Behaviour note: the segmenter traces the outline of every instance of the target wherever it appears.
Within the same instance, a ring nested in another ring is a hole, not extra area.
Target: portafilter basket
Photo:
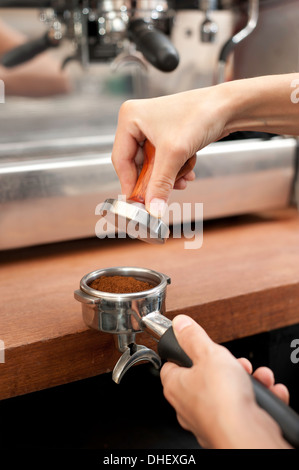
[[[104,332],[113,334],[119,351],[123,353],[114,368],[112,378],[118,384],[126,371],[134,364],[141,361],[149,361],[158,369],[161,365],[161,359],[173,362],[181,366],[192,367],[192,361],[180,347],[173,331],[171,321],[164,315],[165,311],[166,288],[171,281],[167,275],[146,268],[132,267],[113,267],[94,271],[84,276],[80,282],[80,289],[75,291],[75,298],[82,303],[83,320],[89,327]],[[278,424],[286,440],[296,447],[299,447],[299,415],[250,375],[251,383],[257,404],[271,415]],[[98,291],[90,287],[92,281],[102,276],[117,276],[130,277],[153,284],[152,288],[141,292],[122,294],[117,294]],[[158,354],[145,346],[136,344],[135,335],[143,331],[147,332],[158,341]]]
[[[155,340],[160,340],[158,349],[160,354],[164,339],[161,344],[161,337],[169,330],[166,339],[172,332],[171,321],[164,316],[165,310],[166,287],[172,280],[166,275],[150,269],[135,267],[112,267],[94,271],[84,276],[80,282],[80,290],[75,290],[75,298],[82,303],[82,309],[83,319],[87,326],[100,331],[113,334],[118,350],[123,353],[113,370],[112,378],[118,384],[125,373],[133,364],[142,361],[150,361],[157,369],[161,367],[161,359],[157,353],[146,347],[135,343],[136,334],[146,330]],[[130,277],[152,284],[152,288],[141,292],[120,294],[104,292],[93,289],[90,285],[92,281],[102,276],[123,276]],[[179,347],[176,341],[176,348],[185,360],[190,360]]]

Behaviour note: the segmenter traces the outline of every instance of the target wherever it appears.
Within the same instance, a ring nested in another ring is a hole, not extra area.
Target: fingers
[[[286,386],[282,384],[275,384],[275,380],[273,371],[270,369],[266,367],[260,367],[254,372],[253,376],[262,383],[274,393],[279,398],[287,404],[289,403],[289,392]]]
[[[199,359],[204,360],[208,351],[212,350],[215,344],[206,333],[192,318],[185,315],[179,315],[173,319],[172,325],[175,335],[181,347],[190,358],[195,366]],[[166,399],[176,408],[178,406],[177,393],[178,387],[184,387],[186,377],[190,372],[189,368],[180,367],[177,365],[169,362],[164,364],[161,370],[160,375],[163,386]]]
[[[254,377],[265,386],[271,390],[275,395],[287,404],[289,403],[289,392],[286,386],[282,384],[275,384],[275,379],[273,371],[267,367],[259,367],[253,374]],[[238,360],[245,369],[247,373],[252,374],[252,365],[248,359],[244,358],[239,358]]]
[[[262,383],[268,388],[269,388],[274,385],[275,381],[274,374],[272,370],[266,367],[259,367],[253,374],[253,375],[256,379]]]
[[[122,193],[129,197],[133,190],[137,179],[137,170],[134,159],[137,152],[138,145],[136,141],[131,136],[127,135],[122,135],[121,133],[117,132],[114,143],[112,153],[111,159],[121,184]]]
[[[134,159],[139,145],[147,138],[156,146],[156,152],[154,165],[147,191],[145,203],[147,210],[158,217],[162,215],[160,209],[166,210],[169,197],[171,192],[175,185],[177,176],[182,177],[177,183],[176,187],[179,189],[184,189],[188,181],[192,181],[195,176],[192,170],[196,162],[196,156],[193,151],[189,160],[188,155],[190,151],[185,142],[178,143],[177,134],[175,140],[175,145],[173,144],[174,139],[168,136],[168,140],[162,132],[159,125],[154,118],[158,111],[157,107],[157,103],[152,100],[128,100],[121,107],[119,113],[118,125],[112,153],[112,162],[121,183],[122,192],[128,196],[130,196],[137,180],[137,171]],[[164,102],[159,101],[158,105],[162,112],[164,108]],[[149,125],[148,115],[152,116],[154,124]],[[154,203],[151,210],[150,204],[154,199]],[[155,208],[158,208],[159,214],[155,213]]]
[[[168,362],[164,364],[160,371],[160,377],[163,384],[165,384],[165,383],[169,377],[173,374],[176,369],[179,369],[179,366],[173,363],[169,362]]]
[[[195,154],[187,160],[181,168],[176,177],[176,180],[180,179],[181,177],[185,177],[186,175],[191,173],[194,168],[196,164],[196,158],[197,160],[196,154]]]
[[[137,179],[137,169],[135,163],[135,157],[140,144],[145,138],[144,134],[134,121],[134,102],[126,101],[121,107],[119,114],[118,125],[116,133],[111,157],[113,165],[121,183],[122,193],[127,195],[129,197],[133,190]]]
[[[270,390],[279,398],[288,405],[289,403],[290,397],[289,392],[287,388],[284,384],[280,384],[280,383],[278,384],[273,385],[275,386],[270,387]]]
[[[248,359],[244,358],[239,358],[238,361],[243,367],[248,374],[252,374],[253,369],[252,366],[251,362]]]
[[[174,188],[174,189],[178,190],[182,190],[186,188],[188,183],[194,180],[196,176],[194,171],[190,171],[189,173],[175,181]]]
[[[289,392],[286,386],[282,384],[275,384],[275,379],[273,371],[267,367],[259,367],[253,374],[256,379],[268,388],[279,398],[287,404],[289,404]],[[245,369],[247,373],[252,374],[252,369],[253,370],[251,362],[245,358],[239,358],[238,360]]]
[[[185,381],[185,377],[184,379],[185,372],[189,372],[189,369],[183,368],[172,363],[168,362],[163,365],[163,366],[160,372],[160,376],[163,387],[163,392],[165,397],[170,404],[176,409],[178,405],[178,396],[182,396],[181,395],[180,391]]]
[[[173,189],[178,190],[182,190],[186,189],[188,183],[185,178],[180,178],[179,180],[175,182]]]
[[[194,181],[194,180],[196,177],[196,175],[194,171],[193,170],[189,172],[185,175],[184,174],[184,179],[187,181]]]
[[[216,345],[209,337],[202,327],[191,318],[185,315],[179,315],[173,319],[173,323],[172,323],[175,335],[180,345],[185,352],[190,358],[193,362],[197,362],[200,359],[205,356],[205,354],[211,351]]]
[[[170,150],[167,145],[161,145],[156,148],[155,160],[145,199],[145,203],[147,210],[157,217],[158,217],[164,214],[153,213],[154,205],[151,209],[151,204],[154,200],[158,207],[162,208],[164,204],[165,209],[172,190],[173,190],[178,172],[185,162],[185,155],[183,150],[175,149]]]

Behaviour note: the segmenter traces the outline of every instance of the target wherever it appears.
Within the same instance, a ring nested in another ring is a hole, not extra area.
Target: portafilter
[[[112,378],[117,384],[129,368],[138,362],[150,361],[158,370],[160,368],[162,361],[170,361],[184,367],[192,367],[193,363],[179,345],[172,328],[172,322],[164,315],[165,311],[166,287],[172,280],[166,275],[150,269],[135,267],[111,267],[94,271],[84,276],[80,282],[80,289],[75,291],[75,298],[82,303],[83,319],[87,326],[105,333],[113,333],[117,348],[122,354],[114,368]],[[271,415],[280,427],[285,439],[295,447],[299,447],[299,417],[297,413],[283,402],[259,382],[249,375],[257,403],[262,408]],[[90,285],[92,281],[102,276],[125,276],[149,283],[153,288],[140,292],[119,294],[104,292],[94,289]],[[144,331],[148,333],[151,337],[158,341],[158,354],[145,346],[136,344],[135,339],[136,335]]]

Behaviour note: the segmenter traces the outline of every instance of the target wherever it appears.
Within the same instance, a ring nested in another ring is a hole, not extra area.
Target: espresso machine
[[[200,12],[202,20],[198,26],[198,41],[204,44],[214,44],[219,36],[224,38],[218,41],[218,72],[215,80],[220,83],[226,79],[225,70],[229,57],[237,46],[253,32],[257,25],[260,0],[201,0],[190,2],[155,0],[124,1],[118,0],[38,0],[34,1],[1,1],[0,6],[42,8],[39,19],[45,24],[46,30],[44,34],[9,51],[1,57],[1,63],[6,67],[14,67],[31,59],[50,48],[56,48],[66,39],[72,41],[74,48],[74,54],[64,59],[62,68],[71,60],[77,60],[85,67],[94,62],[109,61],[114,60],[114,66],[132,61],[139,63],[141,68],[146,68],[147,62],[159,70],[165,72],[173,72],[179,64],[179,54],[171,39],[177,42],[176,21],[177,12],[182,11]],[[239,16],[245,16],[240,22],[239,30],[234,33],[232,27],[236,10]],[[184,35],[188,37],[193,35],[192,28],[185,27]],[[229,27],[230,31],[229,37],[225,39],[223,31]],[[219,12],[224,13],[217,18]]]
[[[29,60],[48,49],[58,47],[65,38],[74,43],[74,56],[66,57],[61,67],[66,65],[69,60],[78,60],[86,68],[90,62],[107,61],[116,58],[129,61],[131,60],[142,61],[130,46],[134,44],[134,50],[138,49],[146,60],[158,69],[166,72],[174,70],[177,66],[179,61],[178,53],[167,36],[170,30],[174,12],[170,8],[167,1],[129,1],[65,0],[49,0],[38,2],[10,2],[10,6],[33,5],[43,9],[40,16],[41,20],[46,26],[46,32],[40,37],[32,40],[10,51],[2,57],[2,64],[6,67],[13,67]]]
[[[0,194],[1,214],[0,250],[94,236],[101,205],[108,195],[115,199],[120,192],[120,187],[110,159],[119,108],[125,99],[152,97],[208,86],[230,80],[262,75],[298,71],[298,54],[297,27],[299,19],[297,0],[140,0],[133,1],[103,0],[0,0],[0,16],[14,23],[21,14],[26,19],[28,40],[21,45],[6,52],[0,59],[0,67],[12,72],[45,52],[57,56],[63,70],[75,70],[76,82],[73,94],[35,100],[21,97],[6,97],[0,112]],[[297,141],[294,137],[242,133],[220,142],[214,143],[199,152],[195,170],[196,178],[185,191],[173,191],[171,202],[203,202],[205,219],[252,213],[286,207],[294,202],[297,188]]]

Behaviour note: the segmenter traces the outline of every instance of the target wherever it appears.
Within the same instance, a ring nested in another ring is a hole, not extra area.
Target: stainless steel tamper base
[[[132,201],[124,201],[116,199],[107,199],[103,204],[100,210],[100,215],[104,217],[108,222],[117,227],[120,232],[125,232],[132,238],[137,238],[148,243],[155,244],[164,244],[169,235],[169,229],[165,222],[160,219],[153,216],[146,210],[144,205],[140,203]]]

